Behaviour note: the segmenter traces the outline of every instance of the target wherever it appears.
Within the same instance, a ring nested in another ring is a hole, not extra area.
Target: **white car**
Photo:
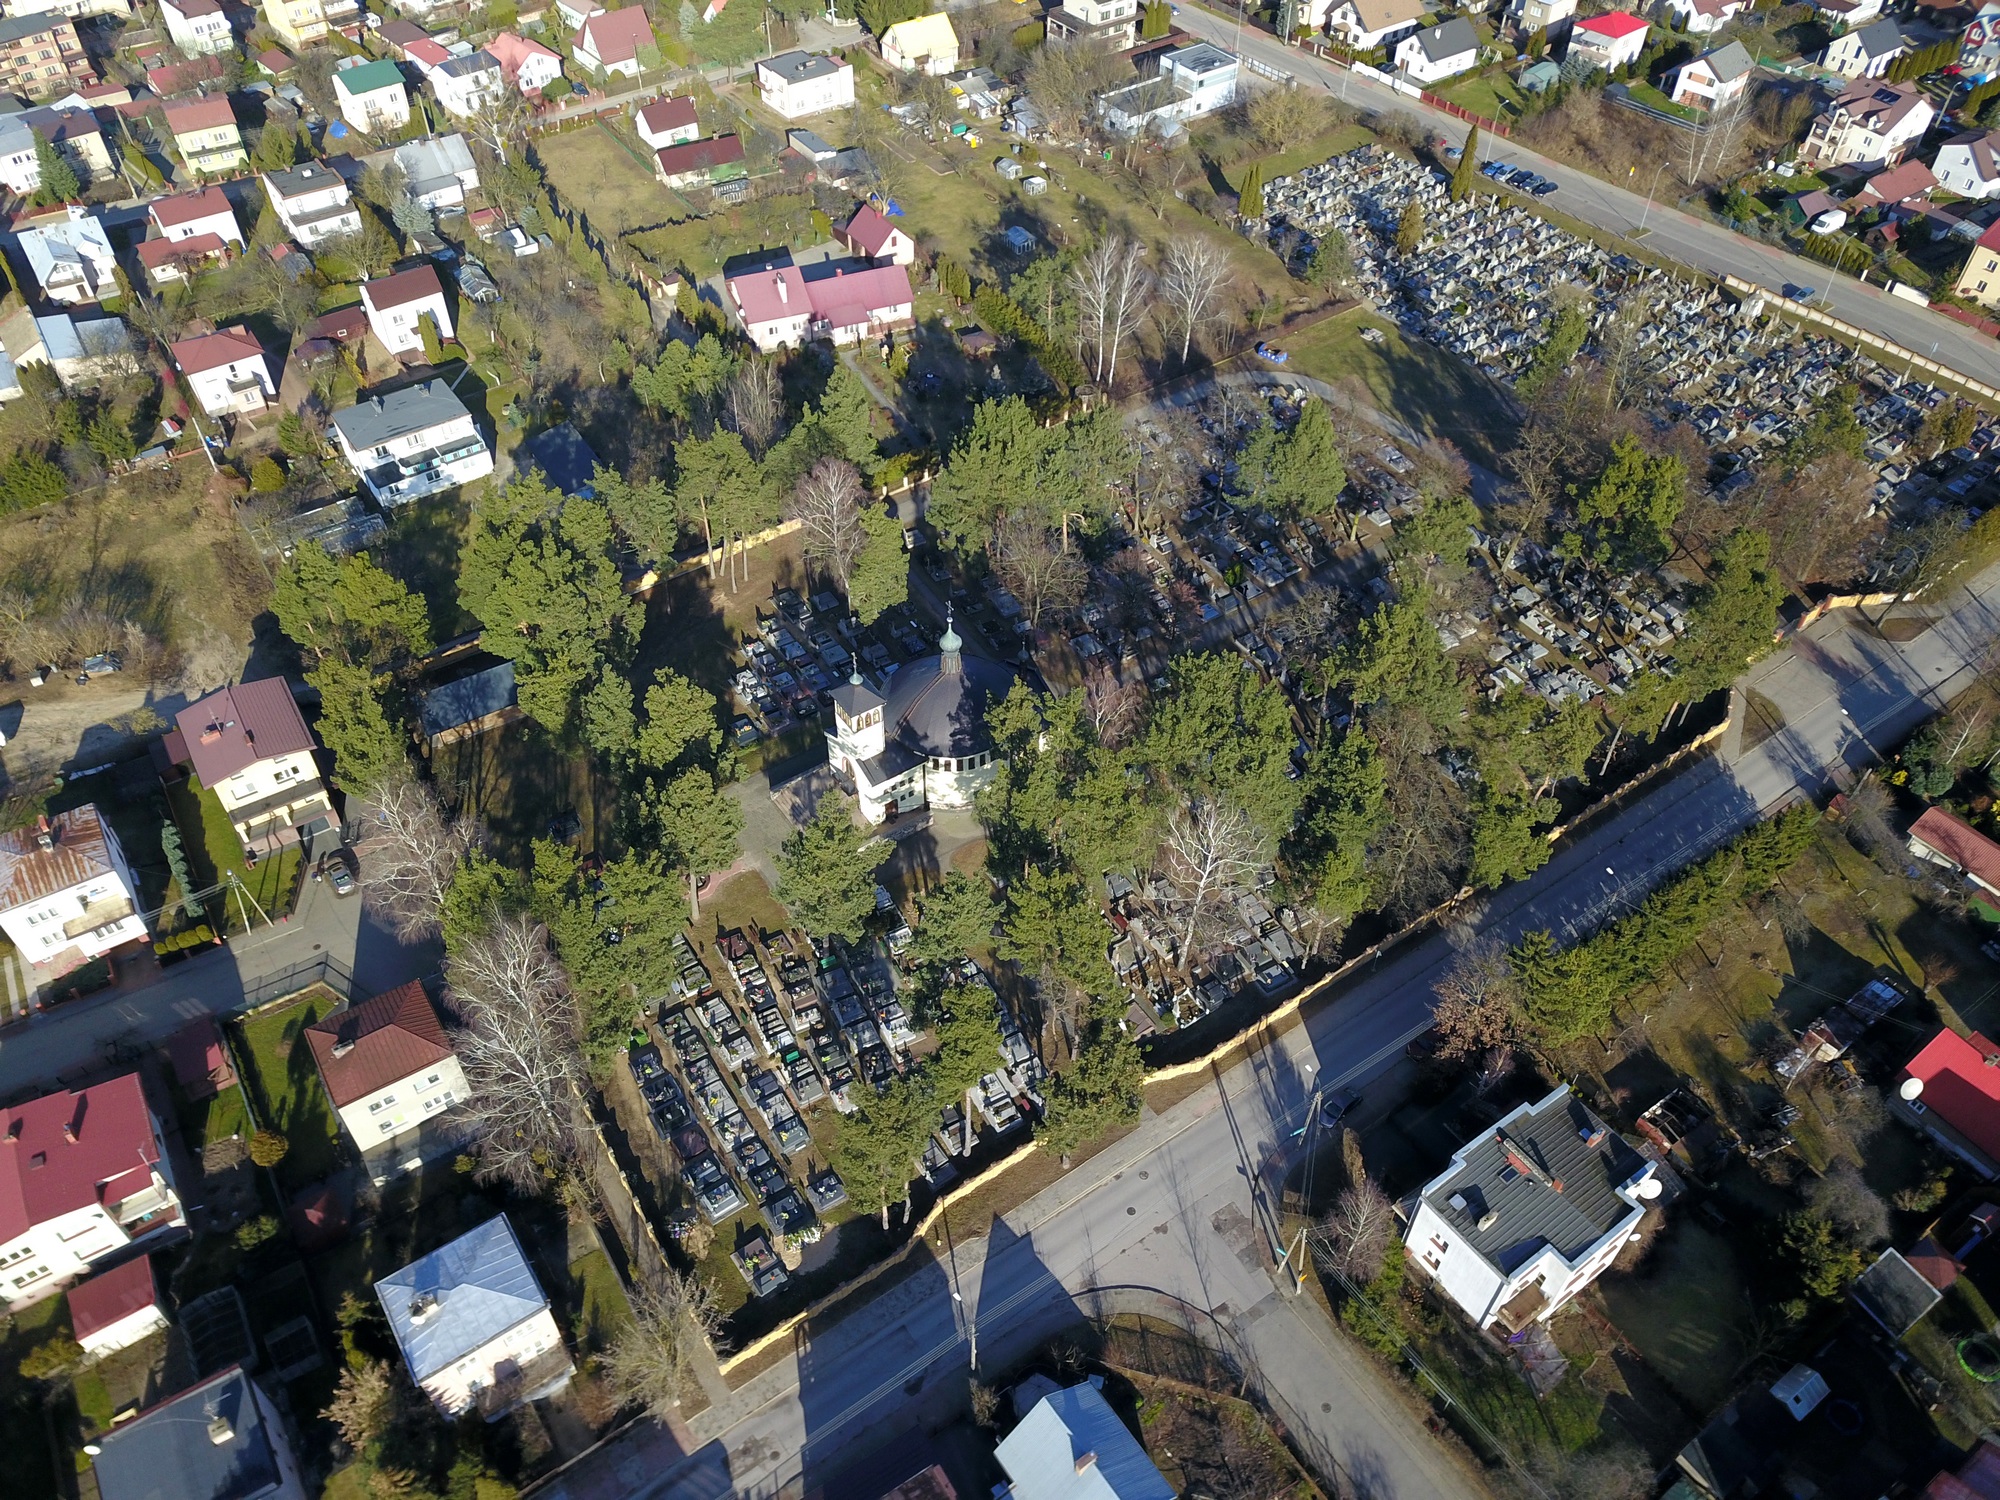
[[[1818,235],[1828,235],[1836,232],[1843,228],[1847,221],[1847,215],[1843,210],[1831,209],[1822,212],[1811,221],[1809,228],[1811,233]]]

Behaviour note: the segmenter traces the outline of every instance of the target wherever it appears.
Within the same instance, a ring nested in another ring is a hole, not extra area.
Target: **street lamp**
[[[1663,160],[1656,168],[1655,176],[1651,182],[1641,220],[1634,233],[1641,234],[1645,232],[1658,180],[1668,163]]]

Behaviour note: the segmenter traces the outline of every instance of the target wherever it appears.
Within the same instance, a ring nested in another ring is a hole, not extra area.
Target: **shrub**
[[[246,1221],[237,1227],[233,1236],[234,1242],[239,1250],[250,1251],[276,1238],[282,1227],[276,1217],[266,1214]]]
[[[283,489],[286,479],[284,471],[274,458],[266,455],[257,459],[253,465],[249,476],[252,489],[258,493],[272,493]]]
[[[289,1149],[288,1139],[276,1130],[263,1129],[254,1133],[249,1144],[249,1155],[255,1165],[265,1168],[272,1168],[283,1160]]]
[[[54,1381],[72,1373],[82,1361],[84,1354],[82,1347],[74,1339],[58,1335],[35,1346],[19,1361],[18,1372],[24,1380]]]

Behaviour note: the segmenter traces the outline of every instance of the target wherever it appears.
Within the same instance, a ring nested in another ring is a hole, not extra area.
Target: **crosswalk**
[[[25,1019],[33,1011],[38,989],[18,953],[10,950],[0,955],[0,1024]]]

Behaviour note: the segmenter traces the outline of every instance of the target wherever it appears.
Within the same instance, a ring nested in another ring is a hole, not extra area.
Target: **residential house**
[[[1592,67],[1612,72],[1637,62],[1643,52],[1650,29],[1648,23],[1625,11],[1614,11],[1578,20],[1571,27],[1566,59],[1581,58]]]
[[[1811,7],[1819,12],[1827,25],[1853,29],[1863,27],[1877,19],[1883,12],[1885,0],[1807,0]]]
[[[306,1028],[305,1035],[324,1088],[345,1130],[383,1182],[413,1145],[406,1138],[468,1096],[465,1076],[444,1029],[442,1017],[418,980],[335,1012]]]
[[[1950,137],[1940,148],[1932,164],[1932,170],[1941,186],[1960,197],[1984,199],[2000,194],[2000,131],[1973,130]]]
[[[408,192],[418,202],[437,212],[463,208],[468,194],[477,191],[481,181],[465,134],[454,133],[406,142],[396,148],[395,159],[404,174]]]
[[[815,266],[816,277],[810,281],[799,266],[784,264],[729,278],[725,288],[749,338],[763,353],[822,339],[845,346],[909,323],[913,312],[913,294],[906,269],[900,265],[853,269],[836,266]]]
[[[692,96],[673,96],[655,100],[637,110],[634,117],[636,132],[643,142],[656,151],[698,139],[701,133],[696,102]]]
[[[525,96],[539,97],[548,84],[562,77],[562,62],[559,55],[544,45],[511,32],[502,32],[488,40],[485,48],[499,64],[505,81]]]
[[[939,12],[895,23],[884,31],[879,39],[880,54],[884,63],[893,70],[939,76],[956,72],[959,66],[960,44],[947,12]]]
[[[63,312],[45,316],[22,312],[28,331],[24,336],[17,335],[15,319],[9,319],[7,336],[0,344],[14,344],[11,363],[19,368],[44,364],[52,368],[64,390],[93,387],[111,376],[134,373],[136,366],[130,329],[117,317],[77,319]]]
[[[404,504],[484,477],[493,471],[493,458],[467,409],[444,381],[434,380],[368,398],[333,415],[332,425],[338,449],[374,498],[386,507]]]
[[[554,9],[563,27],[572,33],[581,27],[592,16],[604,13],[604,7],[591,0],[555,0]]]
[[[1365,52],[1387,46],[1417,28],[1420,21],[1429,11],[1423,0],[1337,0],[1327,11],[1324,24],[1331,36],[1355,50]]]
[[[1397,44],[1393,56],[1397,70],[1414,81],[1427,84],[1456,76],[1477,66],[1480,46],[1477,33],[1465,16],[1456,16],[1446,22],[1414,33]]]
[[[150,238],[136,245],[134,253],[150,284],[156,287],[170,283],[190,280],[212,268],[227,264],[230,259],[229,244],[216,234],[206,233],[179,240]]]
[[[1552,41],[1563,35],[1577,8],[1577,0],[1509,0],[1507,15],[1516,35],[1526,38],[1542,32]]]
[[[1421,1189],[1407,1218],[1406,1247],[1414,1265],[1482,1330],[1498,1322],[1510,1334],[1545,1321],[1605,1270],[1640,1225],[1647,1203],[1661,1193],[1654,1167],[1585,1107],[1565,1084],[1537,1102],[1523,1104],[1457,1152],[1449,1168]]]
[[[1889,1109],[1990,1182],[2000,1176],[2000,1047],[1976,1031],[1964,1037],[1943,1028],[1907,1063],[1899,1088],[1889,1100]]]
[[[277,1404],[241,1366],[233,1366],[123,1422],[96,1440],[91,1461],[99,1500],[306,1500],[307,1491]]]
[[[1913,158],[1870,177],[1853,195],[1852,202],[1863,207],[1892,208],[1924,201],[1940,184],[1931,169]]]
[[[305,725],[287,681],[279,676],[222,687],[180,710],[162,749],[171,764],[189,764],[200,786],[216,796],[246,852],[262,857],[326,834],[334,825],[334,814],[313,753],[316,744]]]
[[[133,7],[124,0],[7,0],[7,13],[22,16],[60,15],[75,20],[97,15],[104,15],[122,18],[129,17],[133,12]]]
[[[472,118],[503,95],[507,87],[499,61],[484,49],[453,57],[427,73],[427,80],[441,107],[454,118]]]
[[[871,204],[860,206],[847,223],[835,230],[835,239],[853,253],[877,263],[891,263],[907,266],[914,263],[916,252],[914,240]]]
[[[1046,40],[1051,44],[1064,45],[1087,42],[1115,51],[1126,50],[1135,44],[1140,22],[1140,0],[1063,0],[1062,5],[1046,13]]]
[[[1820,65],[1829,71],[1849,79],[1877,79],[1885,76],[1893,60],[1912,49],[1895,20],[1881,19],[1855,30],[1848,31],[1830,41],[1817,59]]]
[[[657,67],[660,52],[643,7],[633,5],[617,11],[592,13],[579,27],[572,40],[572,54],[578,63],[593,74],[638,77],[648,58]]]
[[[0,182],[10,191],[22,197],[32,196],[41,186],[41,169],[37,142],[33,130],[18,113],[0,115]]]
[[[92,78],[90,65],[70,19],[49,15],[15,15],[0,19],[0,90],[36,99],[58,93]]]
[[[1685,107],[1712,111],[1730,104],[1743,96],[1748,86],[1754,66],[1751,56],[1740,42],[1733,40],[1670,70],[1665,78],[1663,91],[1672,102]]]
[[[161,239],[172,242],[197,239],[207,235],[242,249],[246,243],[231,205],[221,188],[212,186],[198,190],[156,199],[148,205],[148,217]]]
[[[1814,120],[1800,153],[1804,161],[1821,166],[1855,165],[1877,167],[1898,163],[1925,134],[1937,113],[1931,101],[1917,86],[1861,80],[1839,93]]]
[[[224,87],[224,63],[219,55],[204,55],[182,62],[163,64],[146,69],[146,86],[155,97],[165,99]]]
[[[296,64],[289,54],[278,48],[268,48],[258,53],[254,60],[257,67],[273,82],[288,82],[295,74]]]
[[[327,38],[331,29],[323,0],[262,0],[263,17],[270,28],[295,56],[305,47]]]
[[[274,211],[291,237],[308,248],[340,235],[360,233],[362,225],[360,212],[352,202],[348,186],[338,174],[322,163],[308,162],[292,167],[263,172],[262,181]]]
[[[1156,76],[1104,95],[1098,100],[1099,113],[1110,131],[1129,137],[1150,133],[1166,136],[1177,133],[1185,122],[1226,108],[1239,97],[1239,59],[1214,44],[1203,41],[1181,47],[1160,56]]]
[[[1908,831],[1907,842],[1910,852],[1921,860],[1951,869],[1976,888],[1975,897],[2000,903],[2000,846],[1942,807],[1932,806],[1916,819]],[[2000,230],[1999,226],[1983,235],[1967,268],[1968,276],[1982,257],[1993,258],[1997,248],[1986,245]],[[1959,291],[1965,294],[1963,277]]]
[[[375,33],[375,38],[394,61],[411,61],[407,48],[413,43],[431,40],[430,35],[424,28],[411,21],[403,19],[392,19],[386,21]]]
[[[518,721],[523,716],[518,706],[513,662],[502,662],[495,666],[440,686],[422,695],[420,706],[420,726],[431,751]]]
[[[71,305],[96,301],[115,292],[115,258],[103,221],[74,204],[19,231],[16,241],[42,296],[51,301]]]
[[[161,1306],[149,1255],[139,1255],[71,1287],[66,1296],[71,1319],[72,1334],[87,1356],[100,1357],[132,1346],[169,1326]]]
[[[747,176],[744,148],[739,137],[732,134],[692,141],[655,152],[656,175],[665,186],[672,188],[704,186]]]
[[[405,60],[417,68],[421,76],[428,77],[433,70],[447,62],[454,55],[441,43],[427,35],[408,42],[404,48]]]
[[[174,342],[170,349],[174,364],[188,381],[203,412],[212,417],[262,411],[277,395],[268,357],[255,337],[241,326]]]
[[[1751,9],[1751,0],[1663,0],[1663,12],[1677,18],[1680,28],[1695,36],[1709,35],[1721,29],[1738,14]]]
[[[757,61],[755,75],[763,103],[785,119],[796,119],[836,109],[853,107],[855,100],[853,67],[845,61],[823,54],[791,51]]]
[[[376,337],[392,354],[422,356],[423,349],[419,320],[427,314],[433,319],[438,339],[447,340],[455,336],[444,288],[433,265],[425,263],[376,280],[363,282],[360,290],[369,325]]]
[[[247,165],[247,154],[228,98],[217,95],[166,104],[164,115],[181,161],[192,171],[202,175],[229,171]]]
[[[1008,1476],[1010,1500],[1174,1500],[1178,1490],[1163,1476],[1097,1387],[1087,1382],[1043,1396],[998,1445],[995,1455]]]
[[[39,820],[31,827],[0,834],[0,927],[41,984],[125,945],[145,940],[148,932],[134,900],[139,889],[116,833],[92,803]]]
[[[229,20],[218,0],[159,0],[159,13],[169,38],[181,52],[191,55],[219,54],[233,49],[234,39]]]
[[[0,1294],[14,1311],[45,1298],[83,1276],[93,1264],[130,1245],[151,1243],[186,1225],[182,1205],[173,1184],[159,1126],[135,1072],[77,1091],[57,1090],[0,1111],[0,1283]]]
[[[411,1377],[445,1415],[452,1418],[474,1409],[492,1421],[526,1401],[538,1400],[566,1385],[574,1369],[547,1301],[504,1213],[398,1271],[376,1280],[375,1289]]]
[[[47,139],[70,164],[83,184],[111,175],[114,170],[112,155],[94,108],[62,101],[50,107],[28,109],[18,116],[20,123]]]
[[[386,59],[377,59],[338,70],[334,75],[335,90],[342,119],[352,128],[367,133],[402,129],[410,121],[411,109],[407,88],[402,75],[396,64]]]

